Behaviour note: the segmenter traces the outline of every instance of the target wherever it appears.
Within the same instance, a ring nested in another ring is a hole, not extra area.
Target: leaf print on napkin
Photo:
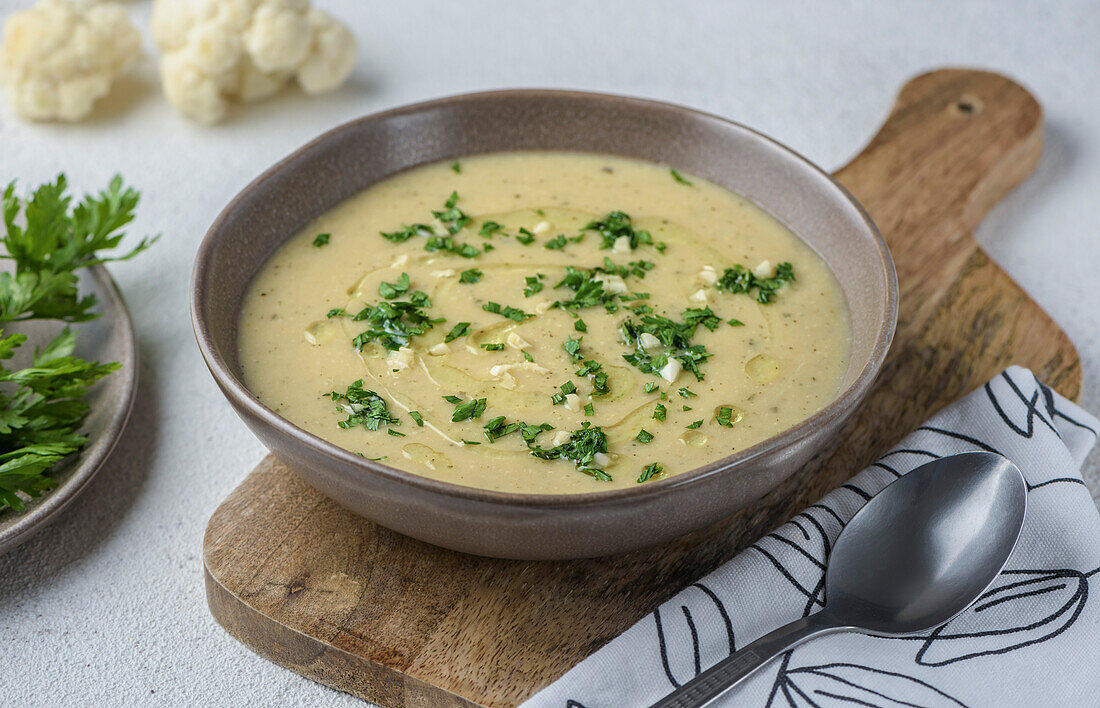
[[[916,663],[926,666],[942,666],[976,657],[1005,653],[1047,640],[1063,632],[1075,622],[1088,600],[1089,577],[1100,569],[1085,573],[1071,569],[1054,570],[1024,570],[1004,571],[991,588],[972,606],[959,616],[938,628],[926,637],[904,637],[923,641],[916,655]]]
[[[833,663],[820,665],[785,669],[778,676],[768,706],[789,706],[793,708],[826,708],[833,706],[848,708],[859,706],[890,708],[918,706],[922,708],[965,708],[965,704],[946,693],[925,682],[902,674],[849,663]]]
[[[678,687],[698,675],[704,668],[701,657],[733,654],[735,650],[735,637],[730,616],[717,594],[701,582],[697,582],[685,589],[684,602],[677,610],[667,608],[664,614],[659,608],[653,613],[662,665],[667,678],[673,687]]]

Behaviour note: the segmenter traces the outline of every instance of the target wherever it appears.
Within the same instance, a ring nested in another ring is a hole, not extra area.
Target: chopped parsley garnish
[[[461,174],[461,167],[460,162],[456,161],[451,164],[450,168],[453,172],[457,174]]]
[[[534,359],[532,355],[525,350],[521,350],[521,354],[522,354],[524,359],[528,362],[534,362]]]
[[[478,441],[474,441],[463,439],[460,441],[465,445],[481,445],[482,443]]]
[[[387,433],[392,436],[402,437],[406,437],[406,434],[391,428],[387,428]]]
[[[348,429],[359,426],[375,432],[382,424],[391,425],[399,425],[400,421],[389,413],[385,400],[375,392],[363,388],[363,380],[359,379],[348,386],[343,394],[335,391],[323,395],[330,398],[340,406],[348,415],[346,419],[338,422],[339,428]]]
[[[768,304],[774,302],[777,296],[777,291],[787,283],[795,281],[793,266],[787,262],[777,264],[775,276],[768,278],[760,278],[743,266],[738,264],[726,269],[715,285],[718,290],[735,294],[748,294],[752,295],[754,290],[757,303]]]
[[[546,450],[530,441],[529,445],[531,454],[542,459],[565,459],[573,462],[578,470],[602,481],[612,481],[610,475],[598,468],[593,466],[596,454],[607,453],[607,440],[606,435],[600,427],[592,425],[585,420],[580,429],[574,430],[570,435],[570,441]]]
[[[480,345],[484,349],[488,351],[500,351],[504,350],[505,346],[503,343],[484,343]]]
[[[627,293],[619,294],[613,293],[605,289],[605,282],[600,276],[601,271],[596,270],[588,271],[581,270],[571,266],[566,266],[566,273],[562,280],[553,286],[556,289],[564,287],[574,292],[573,298],[566,300],[559,300],[553,304],[575,314],[575,310],[603,305],[610,314],[618,310],[617,298],[623,297]]]
[[[471,322],[458,322],[445,337],[444,342],[449,343],[460,337],[461,337],[469,333]]]
[[[578,318],[574,323],[574,329],[579,332],[585,333],[588,331],[587,326],[583,319]]]
[[[610,393],[610,390],[608,380],[609,378],[607,373],[602,371],[596,373],[593,377],[592,381],[593,387],[592,396],[601,396]]]
[[[483,274],[481,270],[474,268],[463,270],[460,274],[459,281],[466,284],[471,284],[479,282]]]
[[[689,398],[698,396],[696,394],[686,387],[682,387],[678,389],[679,395],[684,398]]]
[[[491,238],[493,234],[502,231],[503,226],[497,222],[491,220],[483,222],[478,232],[480,236]]]
[[[383,237],[390,241],[395,243],[404,242],[417,235],[429,236],[434,236],[434,230],[430,225],[422,224],[413,224],[411,225],[403,225],[398,231],[392,232],[380,232]]]
[[[432,215],[442,223],[446,227],[449,234],[455,234],[471,221],[470,217],[464,213],[456,206],[459,199],[458,191],[453,191],[449,196],[444,204],[444,210],[433,210]]]
[[[643,444],[647,444],[654,439],[654,435],[643,428],[639,430],[639,431],[635,438],[636,441]]]
[[[494,302],[487,302],[481,308],[488,312],[501,315],[506,318],[517,322],[521,322],[535,315],[526,313],[520,309],[509,306],[502,306],[498,303]]]
[[[458,422],[469,419],[475,419],[480,418],[486,407],[486,398],[477,398],[469,401],[458,403],[452,414],[451,421]]]
[[[664,469],[662,465],[658,463],[651,463],[643,468],[641,475],[637,478],[637,483],[643,483],[660,474]]]
[[[654,420],[662,421],[666,420],[667,414],[667,410],[665,405],[658,402],[655,406],[654,411],[652,416]]]
[[[743,322],[735,318],[734,318],[727,321],[727,324],[732,327],[741,327],[746,325]]]
[[[684,427],[690,430],[697,429],[705,422],[701,419],[693,422]]]
[[[330,242],[331,234],[329,233],[322,233],[317,235],[314,239],[312,243],[313,246],[318,248],[322,247],[326,245]]]
[[[432,236],[426,243],[424,249],[430,252],[446,252],[466,258],[475,258],[482,253],[474,246],[467,243],[458,243],[450,236]]]
[[[692,182],[683,177],[683,176],[674,169],[670,169],[670,173],[673,179],[678,183],[687,186],[692,186]]]
[[[544,285],[537,276],[527,276],[525,279],[526,286],[523,291],[525,297],[529,297],[542,291],[544,287]]]
[[[702,324],[708,328],[717,327],[720,321],[707,307],[701,310],[690,308],[683,312],[681,323],[663,316],[650,314],[641,316],[640,324],[628,319],[619,327],[623,341],[635,346],[634,353],[622,355],[624,359],[644,373],[650,373],[658,377],[670,358],[677,359],[684,369],[692,372],[700,382],[704,377],[697,366],[711,356],[704,346],[692,344],[692,338],[698,325]],[[666,353],[648,352],[638,344],[639,336],[645,332],[654,336],[670,351]]]
[[[521,227],[516,237],[517,241],[526,246],[531,244],[536,240],[535,236],[528,229]]]
[[[409,415],[416,423],[419,427],[423,427],[424,421],[422,415],[417,411],[409,411]]]
[[[721,406],[717,409],[716,416],[716,421],[719,425],[732,428],[733,424],[732,418],[733,416],[733,408],[729,406]]]
[[[571,381],[567,381],[566,383],[560,386],[560,392],[553,394],[551,398],[553,406],[565,403],[567,395],[574,394],[576,393],[577,389],[576,385]]]
[[[575,361],[581,361],[584,357],[580,353],[581,342],[583,341],[583,337],[575,339],[569,336],[563,344],[563,348],[570,356]]]
[[[583,411],[586,416],[590,416],[594,415],[594,407],[592,403],[589,403],[584,406]]]
[[[686,412],[690,411],[694,409],[692,407],[685,404],[682,407],[682,411]]]
[[[663,244],[654,244],[651,234],[647,231],[634,229],[630,216],[621,211],[613,211],[601,219],[593,221],[583,227],[583,231],[595,231],[601,236],[601,249],[612,249],[617,239],[621,237],[627,237],[632,251],[640,245],[656,245],[659,250],[663,250]]]
[[[551,250],[561,250],[566,246],[567,242],[566,238],[564,234],[560,234],[544,244],[544,248]]]
[[[452,395],[444,395],[440,397],[445,401],[452,404],[457,404],[462,402],[462,399],[460,397]]]
[[[406,293],[410,287],[410,279],[408,273],[403,272],[396,282],[392,283],[383,281],[379,286],[379,295],[388,300],[394,299]]]
[[[643,389],[645,393],[650,393],[657,389],[658,384],[655,382],[651,381],[644,384]]]
[[[525,424],[517,422],[506,423],[506,416],[498,416],[493,418],[483,427],[486,437],[490,443],[494,443],[499,438],[506,436],[523,428]]]
[[[354,338],[352,343],[357,351],[361,351],[366,344],[375,341],[388,350],[395,351],[408,345],[413,337],[424,333],[443,320],[430,318],[422,309],[432,306],[430,300],[426,294],[420,291],[413,291],[409,296],[408,301],[384,301],[375,306],[367,306],[351,318],[355,322],[365,322],[369,327]],[[346,312],[339,312],[339,316],[347,316]]]

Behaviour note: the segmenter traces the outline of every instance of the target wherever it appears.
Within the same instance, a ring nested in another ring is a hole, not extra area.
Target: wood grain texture
[[[877,386],[836,443],[760,503],[716,525],[660,547],[614,557],[564,562],[521,562],[467,556],[414,541],[360,519],[318,494],[269,456],[215,511],[205,535],[206,586],[211,612],[227,630],[254,651],[305,676],[386,706],[513,706],[553,680],[676,592],[851,476],[933,412],[970,391],[1012,363],[1030,367],[1061,394],[1077,399],[1081,383],[1080,360],[1064,333],[976,244],[970,234],[987,211],[1035,168],[1041,149],[1041,108],[1029,93],[1003,76],[981,72],[948,69],[920,76],[905,85],[887,122],[863,152],[836,175],[869,211],[885,236],[897,261],[902,306],[896,339]]]

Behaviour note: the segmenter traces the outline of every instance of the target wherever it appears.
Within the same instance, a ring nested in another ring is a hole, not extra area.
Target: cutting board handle
[[[961,240],[976,227],[986,213],[1034,169],[1042,149],[1042,113],[1039,103],[1026,89],[1002,75],[974,70],[944,69],[919,75],[903,86],[885,123],[863,151],[835,175],[869,211],[886,238],[900,266],[921,267],[924,259],[908,259],[906,251],[923,252]],[[940,240],[940,244],[928,244],[928,239]]]

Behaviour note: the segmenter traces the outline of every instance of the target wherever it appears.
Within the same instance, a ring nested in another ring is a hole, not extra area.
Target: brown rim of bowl
[[[363,471],[434,493],[484,503],[543,508],[575,507],[649,498],[673,488],[692,484],[734,464],[745,464],[775,447],[788,447],[805,437],[817,424],[850,414],[873,383],[893,340],[898,312],[898,284],[893,260],[883,237],[861,204],[831,175],[799,153],[760,132],[724,117],[666,102],[607,93],[549,89],[506,89],[453,95],[381,111],[339,125],[321,134],[265,170],[226,205],[203,238],[197,253],[190,285],[192,322],[200,352],[219,385],[239,405],[282,434],[292,436],[340,462],[360,467]],[[819,411],[781,433],[704,466],[632,488],[571,494],[536,494],[495,491],[445,482],[370,461],[300,428],[267,407],[234,375],[216,348],[207,329],[199,296],[200,276],[205,272],[214,248],[214,234],[242,198],[286,166],[319,145],[336,139],[362,122],[418,113],[435,107],[470,98],[543,97],[547,96],[610,99],[639,106],[674,110],[723,124],[761,139],[793,157],[807,169],[826,179],[856,210],[873,235],[887,289],[882,324],[877,333],[876,342],[867,363],[851,383]]]
[[[119,327],[123,346],[130,357],[120,357],[122,368],[110,375],[121,377],[124,394],[121,407],[101,434],[76,454],[76,468],[72,475],[56,488],[46,492],[40,502],[20,516],[18,520],[0,534],[0,554],[10,551],[23,543],[53,521],[88,485],[105,463],[120,439],[129,419],[136,397],[139,374],[139,357],[133,325],[128,308],[114,280],[103,265],[95,265],[87,270],[102,290],[103,300],[100,304],[106,317],[108,312],[118,320],[113,326]]]

